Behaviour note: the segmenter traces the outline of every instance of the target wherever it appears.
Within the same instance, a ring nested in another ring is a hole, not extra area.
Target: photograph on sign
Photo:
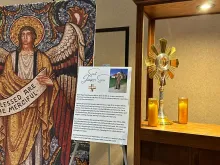
[[[129,114],[130,87],[131,85],[131,67],[79,67],[76,97],[74,115],[72,136],[72,140],[87,141],[104,143],[124,145],[127,145],[128,126]]]
[[[128,69],[123,69],[113,68],[115,69],[111,69],[110,72],[109,90],[109,92],[118,93],[126,93],[127,91],[127,77]]]

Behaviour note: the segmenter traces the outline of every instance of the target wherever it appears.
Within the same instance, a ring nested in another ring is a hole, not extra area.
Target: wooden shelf
[[[172,125],[161,126],[153,127],[149,127],[147,122],[142,122],[142,127],[140,128],[147,130],[163,131],[166,132],[181,133],[186,134],[197,135],[206,136],[215,137],[219,137],[220,139],[220,125],[209,124],[195,123],[181,124],[175,123]]]
[[[169,18],[182,17],[199,15],[210,14],[219,14],[220,12],[220,1],[213,1],[215,5],[214,7],[209,10],[208,9],[208,13],[203,11],[199,11],[197,8],[198,5],[204,4],[208,0],[189,0],[191,1],[174,2],[176,3],[167,1],[167,3],[159,4],[157,4],[154,0],[154,3],[151,3],[152,5],[148,5],[144,7],[144,10],[148,17],[152,19],[160,19]],[[146,1],[136,1],[136,3],[140,3],[141,2],[146,5],[147,2],[149,4],[149,1],[145,0]]]
[[[175,145],[180,146],[184,146],[196,148],[220,151],[220,125],[205,124],[197,123],[179,124],[175,123],[172,125],[153,127],[151,127],[147,126],[147,122],[142,122],[142,125],[140,133],[140,140],[145,141],[149,141],[159,143]]]
[[[185,1],[192,1],[190,0],[132,0],[138,5],[145,5],[143,6],[153,5],[167,3],[173,3]]]
[[[133,0],[137,6],[136,39],[136,48],[135,71],[135,114],[134,145],[134,151],[136,156],[134,158],[134,165],[140,165],[144,164],[151,165],[177,164],[180,165],[205,165],[210,164],[215,165],[219,165],[220,159],[219,155],[220,153],[220,126],[208,124],[190,123],[186,125],[175,124],[168,126],[148,127],[145,122],[140,125],[142,116],[141,112],[142,98],[143,89],[141,89],[143,76],[142,74],[143,54],[143,48],[147,45],[143,45],[144,38],[144,16],[148,16],[148,41],[147,46],[148,51],[153,43],[154,45],[156,19],[160,19],[182,17],[186,17],[198,15],[211,14],[220,14],[220,0],[213,0],[215,7],[206,12],[199,12],[196,7],[210,0]],[[146,99],[147,101],[153,94],[153,82],[148,75],[146,86],[147,84]],[[185,162],[181,160],[186,160]]]

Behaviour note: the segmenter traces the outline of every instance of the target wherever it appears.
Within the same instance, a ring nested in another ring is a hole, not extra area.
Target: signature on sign
[[[87,71],[89,72],[87,74],[83,76],[83,80],[80,82],[83,84],[87,82],[92,82],[90,83],[95,82],[96,82],[100,83],[106,81],[107,78],[109,78],[109,75],[107,74],[99,74],[100,69],[98,68],[93,68]]]

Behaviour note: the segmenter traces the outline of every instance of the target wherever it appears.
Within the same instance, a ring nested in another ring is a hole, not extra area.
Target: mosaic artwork
[[[71,136],[75,98],[77,71],[78,66],[93,66],[94,39],[95,31],[96,7],[94,0],[70,0],[66,1],[62,1],[21,5],[5,6],[0,7],[0,165],[68,165],[72,153],[75,145],[74,141],[71,141]],[[74,160],[74,165],[89,165],[89,143],[85,142],[81,142]]]

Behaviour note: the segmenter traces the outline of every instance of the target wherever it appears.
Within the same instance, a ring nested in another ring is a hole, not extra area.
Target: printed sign
[[[129,67],[80,67],[78,76],[77,91],[75,107],[73,124],[72,139],[77,140],[97,142],[116,144],[127,145],[128,126],[129,112],[130,87],[131,83],[131,68]]]

